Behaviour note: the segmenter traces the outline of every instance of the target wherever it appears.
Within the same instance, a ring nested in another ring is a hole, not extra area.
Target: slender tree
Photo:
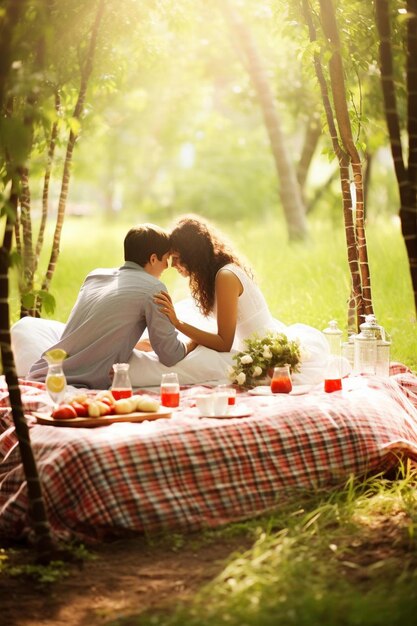
[[[290,240],[305,239],[308,233],[306,211],[296,170],[288,153],[287,144],[282,125],[268,78],[250,30],[239,13],[235,9],[231,2],[225,0],[221,0],[218,4],[245,61],[245,65],[256,91],[261,108],[279,181],[279,191],[286,221]]]
[[[28,165],[20,170],[19,218],[16,222],[15,230],[17,246],[22,260],[21,290],[22,294],[21,315],[32,315],[39,316],[44,304],[54,300],[49,294],[50,286],[57,262],[69,188],[74,149],[78,138],[85,109],[85,102],[88,85],[91,77],[99,30],[103,16],[105,0],[97,0],[93,22],[87,33],[89,39],[86,52],[77,54],[80,73],[80,83],[73,111],[62,109],[61,92],[66,88],[62,82],[67,79],[68,73],[63,73],[61,80],[55,70],[56,82],[46,81],[42,86],[44,99],[37,99],[29,92],[25,108],[33,115],[39,117],[39,109],[46,108],[45,99],[54,101],[53,110],[55,114],[50,129],[44,169],[44,182],[43,187],[41,220],[36,241],[33,235],[31,212],[30,173]],[[39,291],[34,288],[34,278],[38,268],[39,260],[44,242],[44,234],[49,211],[49,201],[50,183],[56,152],[57,143],[62,141],[59,136],[59,128],[65,128],[61,118],[67,115],[69,129],[64,158],[54,235],[48,265]],[[34,57],[34,71],[39,64],[38,55]],[[52,17],[49,11],[48,17],[52,21]],[[41,141],[46,141],[42,136]]]
[[[3,370],[8,388],[13,420],[17,437],[27,485],[30,518],[33,526],[38,559],[42,562],[48,562],[56,551],[52,540],[35,459],[31,446],[29,431],[24,415],[21,395],[11,345],[9,299],[9,271],[14,225],[17,216],[19,170],[22,166],[20,162],[9,160],[6,178],[10,186],[9,198],[2,208],[2,215],[7,214],[3,241],[0,251],[0,345]],[[18,22],[22,17],[26,8],[26,1],[10,0],[5,7],[0,23],[1,32],[0,57],[0,111],[3,110],[9,82],[10,69],[13,61],[13,35]],[[24,150],[20,153],[23,161],[25,154]]]
[[[331,52],[329,63],[329,70],[335,114],[342,143],[348,156],[352,170],[356,199],[355,223],[363,302],[363,314],[373,313],[372,304],[371,287],[364,220],[363,174],[361,158],[354,142],[348,109],[346,93],[341,45],[333,0],[320,0],[320,15],[324,34],[330,44]]]
[[[398,187],[400,200],[400,208],[399,213],[402,231],[408,258],[416,311],[417,311],[417,115],[417,0],[407,0],[407,26],[405,46],[406,52],[406,63],[407,117],[405,125],[408,138],[408,163],[403,149],[400,116],[398,111],[393,59],[390,6],[389,0],[374,0],[377,27],[380,39],[379,52],[379,59],[383,100],[391,150]]]
[[[352,331],[356,330],[363,315],[373,312],[372,305],[371,289],[364,222],[363,180],[361,160],[353,139],[347,103],[341,48],[333,0],[320,0],[320,20],[325,38],[330,48],[329,55],[330,90],[329,89],[318,49],[314,48],[314,65],[322,96],[327,122],[334,151],[338,159],[342,196],[348,259],[352,283],[352,289],[348,317],[348,328]],[[311,42],[317,42],[317,33],[309,0],[302,0],[302,11],[308,27]],[[353,200],[350,182],[350,173],[352,169],[356,201]]]
[[[39,49],[43,49],[42,34],[49,25],[51,3],[40,5],[21,0],[9,0],[0,16],[1,41],[0,46],[0,110],[3,114],[0,119],[0,134],[3,139],[2,167],[4,188],[10,196],[1,209],[2,215],[6,217],[3,244],[0,249],[0,341],[2,364],[8,388],[13,419],[21,455],[27,486],[30,519],[33,528],[39,561],[47,562],[56,557],[57,551],[52,540],[35,459],[31,447],[29,430],[25,419],[10,339],[9,280],[9,267],[11,263],[13,235],[15,230],[17,247],[23,258],[24,283],[33,286],[33,275],[35,267],[30,208],[29,168],[28,164],[33,146],[36,119],[41,117],[40,110],[36,116],[35,109],[42,109],[43,102],[37,98],[36,80],[44,73],[44,54],[36,54],[35,66],[37,78],[29,80],[28,95],[19,101],[14,94],[25,87],[24,79],[17,89],[11,67],[22,65],[28,76],[31,57],[20,59],[21,49],[20,43],[27,15],[26,11],[31,12],[29,21],[36,33]],[[81,84],[68,143],[60,203],[59,227],[62,227],[71,158],[77,135],[76,129],[82,113],[88,81],[91,72],[98,31],[104,8],[105,0],[98,0],[95,20],[90,35],[90,42],[82,74]],[[53,125],[50,140],[44,186],[44,208],[47,204],[50,169],[57,131]],[[55,108],[60,107],[58,94],[55,101]],[[68,554],[60,551],[60,558],[67,558]],[[55,236],[54,244],[59,247],[59,237]],[[39,253],[41,245],[38,238],[36,252]],[[21,229],[15,229],[20,222]],[[18,210],[20,205],[20,220]]]
[[[49,262],[43,282],[42,287],[42,291],[48,291],[50,284],[56,265],[59,253],[59,247],[64,219],[70,179],[70,173],[73,153],[79,132],[78,125],[83,115],[85,101],[88,84],[93,68],[93,64],[97,41],[98,34],[104,10],[105,0],[99,0],[98,2],[96,14],[91,31],[89,44],[86,58],[81,68],[81,80],[76,104],[72,116],[73,121],[68,140],[67,145],[62,178],[61,191],[58,204],[58,212],[51,253]],[[44,192],[46,195],[47,191],[44,186]]]

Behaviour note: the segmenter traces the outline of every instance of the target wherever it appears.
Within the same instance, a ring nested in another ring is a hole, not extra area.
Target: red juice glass
[[[341,378],[336,378],[338,379],[325,379],[324,382],[324,391],[328,393],[341,390],[342,388],[342,382]]]
[[[111,392],[115,400],[131,397],[132,395],[132,389],[126,388],[113,388],[112,387]]]
[[[176,373],[170,373],[162,375],[160,391],[161,402],[162,406],[170,408],[177,408],[180,403],[180,389],[179,384],[178,377]]]
[[[275,367],[271,381],[270,387],[273,394],[278,393],[290,393],[292,389],[292,384],[289,365],[285,365],[283,366]]]

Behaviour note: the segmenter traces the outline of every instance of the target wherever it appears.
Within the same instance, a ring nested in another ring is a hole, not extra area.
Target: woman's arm
[[[215,297],[217,316],[217,334],[204,331],[178,319],[175,312],[174,306],[170,297],[167,293],[163,292],[155,296],[155,300],[160,306],[161,310],[170,320],[177,329],[198,344],[220,352],[229,352],[232,346],[235,334],[237,318],[238,299],[243,289],[240,281],[234,273],[226,269],[220,269],[216,276],[215,285]]]

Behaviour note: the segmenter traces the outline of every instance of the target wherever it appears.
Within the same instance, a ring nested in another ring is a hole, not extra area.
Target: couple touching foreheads
[[[130,229],[124,240],[124,264],[119,268],[94,270],[86,278],[60,338],[45,349],[62,348],[68,355],[63,368],[70,385],[99,389],[108,388],[111,383],[110,373],[114,363],[129,362],[133,387],[159,385],[161,374],[171,370],[176,371],[182,384],[189,384],[225,380],[234,350],[241,349],[243,340],[254,333],[263,334],[271,330],[284,332],[292,338],[298,337],[307,356],[301,366],[299,381],[314,383],[322,380],[327,351],[327,343],[319,331],[303,324],[288,327],[272,317],[266,302],[249,269],[212,225],[196,216],[186,216],[179,219],[170,233],[152,224],[143,224]],[[192,299],[175,306],[160,276],[169,265],[170,256],[172,265],[183,276],[188,278]],[[45,380],[48,363],[41,357],[30,368],[27,377],[34,380]]]

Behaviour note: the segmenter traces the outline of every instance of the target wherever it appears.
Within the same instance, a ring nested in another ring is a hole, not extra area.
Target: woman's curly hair
[[[213,310],[215,298],[215,278],[218,271],[224,266],[231,263],[241,266],[250,276],[251,273],[220,235],[215,231],[214,227],[195,215],[182,217],[174,227],[171,233],[171,240],[172,250],[179,253],[181,264],[185,266],[190,275],[190,290],[200,310],[204,315],[208,315]]]

